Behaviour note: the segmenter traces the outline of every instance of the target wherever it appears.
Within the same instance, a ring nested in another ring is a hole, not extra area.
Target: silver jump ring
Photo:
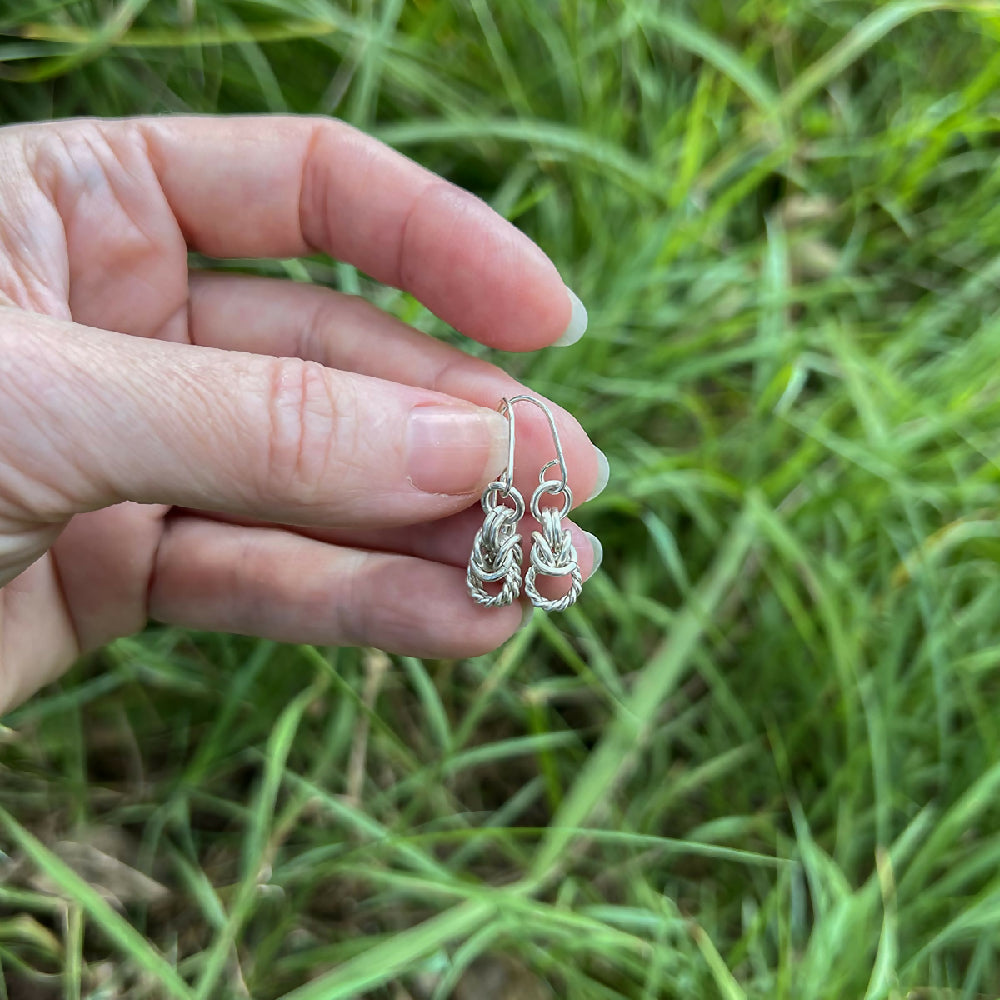
[[[543,480],[534,492],[530,504],[530,511],[537,521],[541,521],[542,509],[539,504],[543,496],[547,494],[557,495],[561,492],[564,496],[561,508],[543,508],[547,510],[559,510],[560,519],[566,517],[572,507],[572,490],[567,486],[563,486],[556,480]]]
[[[504,506],[516,513],[515,521],[519,521],[525,513],[525,506],[523,498],[519,491],[507,482],[495,481],[488,485],[484,491],[481,502],[484,512],[488,513],[497,507]],[[509,499],[513,501],[513,507],[500,503],[501,494],[504,499]]]

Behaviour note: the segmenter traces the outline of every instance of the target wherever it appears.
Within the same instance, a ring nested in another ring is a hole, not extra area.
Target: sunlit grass
[[[0,3],[0,112],[5,120],[158,111],[288,111],[335,114],[362,126],[481,195],[540,242],[590,308],[591,330],[576,347],[535,357],[489,355],[578,414],[613,463],[610,487],[579,518],[604,540],[605,566],[573,610],[534,622],[496,654],[465,662],[423,662],[362,650],[317,650],[158,629],[115,644],[8,718],[0,752],[0,963],[7,996],[25,995],[30,981],[53,997],[537,998],[883,998],[1000,995],[1000,723],[1000,519],[1000,172],[997,159],[1000,3],[592,2],[177,0]],[[342,265],[308,259],[293,273],[366,295],[424,329],[460,342],[417,304]]]

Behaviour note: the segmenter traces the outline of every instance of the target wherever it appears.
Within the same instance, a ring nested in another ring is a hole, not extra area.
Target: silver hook
[[[513,481],[513,473],[515,438],[515,432],[514,415],[510,400],[504,397],[498,407],[499,412],[507,418],[508,424],[508,457],[505,470],[499,478],[509,490]]]
[[[517,402],[529,402],[539,407],[544,413],[548,421],[556,452],[557,458],[545,464],[539,474],[539,485],[548,482],[556,483],[555,479],[551,481],[545,479],[545,474],[552,466],[558,466],[561,474],[560,491],[566,491],[568,487],[568,472],[561,443],[553,414],[547,405],[535,397],[523,394],[501,399],[500,412],[507,414],[509,425],[508,481],[512,477],[515,434],[513,412],[513,404]]]

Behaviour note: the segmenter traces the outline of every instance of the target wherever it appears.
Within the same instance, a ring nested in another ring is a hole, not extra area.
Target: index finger
[[[477,198],[352,127],[332,119],[279,116],[246,117],[172,117],[103,123],[107,129],[137,130],[147,148],[157,178],[190,247],[216,257],[294,256],[319,250],[351,264],[380,281],[409,291],[441,318],[474,339],[505,350],[529,350],[545,346],[585,325],[585,313],[575,305],[552,262],[531,240]]]

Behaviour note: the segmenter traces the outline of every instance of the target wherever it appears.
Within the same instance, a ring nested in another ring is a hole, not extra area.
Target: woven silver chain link
[[[515,529],[525,510],[523,498],[513,485],[494,481],[483,494],[482,503],[486,516],[483,525],[476,534],[467,571],[468,591],[476,602],[487,607],[496,607],[510,604],[518,598],[521,588],[521,566],[523,555],[520,536]],[[500,589],[495,595],[488,592],[485,584],[502,582]],[[499,501],[501,495],[513,502],[513,507]]]
[[[533,532],[529,566],[524,578],[524,590],[533,605],[550,612],[563,611],[576,601],[582,589],[583,579],[570,531],[562,526],[562,519],[572,506],[572,494],[569,487],[563,483],[543,479],[546,469],[542,468],[540,483],[531,500],[531,512],[543,530]],[[558,599],[547,599],[537,591],[536,580],[539,575],[551,577],[571,577],[568,591]],[[545,494],[563,495],[563,503],[561,508],[539,506]]]

